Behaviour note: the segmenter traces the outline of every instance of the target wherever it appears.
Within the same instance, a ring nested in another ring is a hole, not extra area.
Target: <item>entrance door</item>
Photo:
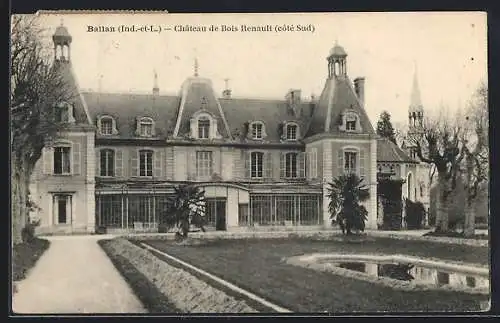
[[[226,230],[226,200],[221,198],[214,198],[212,199],[206,199],[206,207],[207,225],[215,227],[217,231]]]

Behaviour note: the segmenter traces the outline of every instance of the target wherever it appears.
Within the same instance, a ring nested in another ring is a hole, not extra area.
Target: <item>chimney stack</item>
[[[291,105],[295,104],[299,104],[301,101],[301,90],[299,89],[290,89],[287,94],[286,97],[286,101]]]
[[[354,86],[355,92],[359,99],[363,107],[364,107],[365,95],[365,78],[363,77],[359,77],[355,79],[354,80]]]
[[[158,77],[156,70],[154,70],[154,79],[153,92],[153,96],[158,96],[159,94]]]
[[[231,94],[232,92],[230,88],[229,87],[228,83],[229,79],[225,78],[227,79],[224,79],[225,83],[225,88],[222,93],[222,97],[225,99],[229,99],[231,98]]]

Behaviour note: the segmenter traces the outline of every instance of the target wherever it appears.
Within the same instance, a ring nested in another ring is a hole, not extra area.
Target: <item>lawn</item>
[[[33,267],[44,252],[49,248],[50,242],[44,239],[35,238],[31,243],[27,243],[27,242],[14,245],[12,252],[12,281],[19,281],[25,278],[28,271]]]
[[[431,242],[396,240],[385,238],[379,238],[374,241],[361,243],[350,243],[319,241],[312,241],[304,239],[219,240],[196,246],[181,246],[169,241],[145,241],[150,245],[207,271],[260,296],[276,304],[290,309],[295,312],[309,313],[314,312],[370,312],[385,311],[398,312],[421,311],[469,311],[479,310],[479,303],[488,297],[445,291],[417,291],[413,292],[403,291],[363,281],[285,264],[280,260],[284,257],[314,252],[340,252],[402,254],[488,264],[488,248],[442,244]]]

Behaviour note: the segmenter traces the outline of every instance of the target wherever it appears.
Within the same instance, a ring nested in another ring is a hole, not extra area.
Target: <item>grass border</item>
[[[270,307],[264,305],[259,302],[245,296],[240,293],[229,288],[190,268],[184,266],[174,261],[155,251],[144,248],[140,243],[146,243],[142,241],[134,240],[128,240],[128,241],[149,252],[162,261],[173,267],[180,269],[185,271],[216,289],[221,291],[238,301],[242,301],[260,313],[278,313]],[[267,300],[279,306],[284,308],[288,308],[287,307],[275,302],[274,300]],[[234,282],[230,282],[231,284],[235,284]],[[156,249],[153,245],[152,247]],[[216,276],[215,274],[211,273],[212,274]]]
[[[18,282],[26,278],[30,270],[35,267],[38,261],[45,252],[49,249],[50,245],[50,241],[46,239],[39,238],[35,238],[32,243],[22,243],[14,245],[12,249],[12,282]]]
[[[99,246],[101,247],[123,278],[131,288],[133,292],[145,307],[149,313],[174,314],[184,313],[176,307],[161,291],[124,256],[113,253],[109,247],[109,243],[113,243],[114,239],[104,239],[98,241]]]

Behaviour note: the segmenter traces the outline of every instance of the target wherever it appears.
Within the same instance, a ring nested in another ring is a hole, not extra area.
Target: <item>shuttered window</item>
[[[264,153],[262,152],[251,152],[250,157],[250,174],[251,178],[262,178],[263,176],[264,157]]]
[[[58,175],[69,174],[71,173],[71,149],[72,148],[64,146],[66,147],[54,147],[53,164],[53,173]]]
[[[213,167],[212,151],[197,151],[196,154],[196,167],[197,177],[201,179],[206,179],[210,178],[213,172]]]
[[[149,150],[140,150],[139,153],[139,176],[145,176],[149,177],[153,176],[153,151]]]
[[[113,150],[111,149],[102,149],[100,152],[100,176],[106,176],[113,177],[115,173],[115,155]]]

